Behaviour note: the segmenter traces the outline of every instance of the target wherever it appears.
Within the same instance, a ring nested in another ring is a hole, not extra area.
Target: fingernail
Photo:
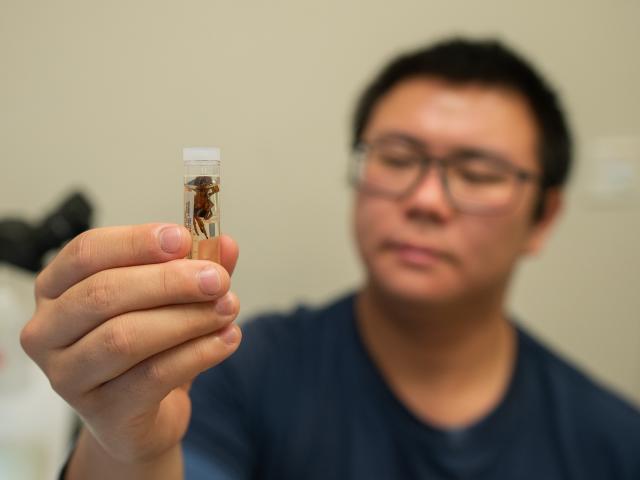
[[[167,253],[174,253],[180,248],[182,241],[182,235],[181,230],[177,227],[166,227],[161,230],[159,234],[159,239],[160,245],[163,251]]]
[[[234,302],[232,296],[227,294],[217,301],[215,306],[215,310],[218,314],[223,315],[231,315],[234,311]]]
[[[206,294],[212,295],[218,293],[221,287],[221,278],[219,273],[216,268],[212,267],[206,267],[198,273],[198,278],[201,290]]]
[[[225,343],[229,345],[233,345],[237,342],[239,335],[238,337],[237,327],[233,325],[228,326],[220,335],[219,333],[219,338]]]

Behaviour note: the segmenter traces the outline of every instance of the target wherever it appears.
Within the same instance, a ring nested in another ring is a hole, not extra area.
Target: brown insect
[[[210,219],[213,214],[212,209],[214,205],[210,197],[219,191],[219,185],[213,183],[211,177],[207,176],[198,176],[189,183],[191,189],[195,192],[194,205],[194,217],[195,223],[194,227],[197,234],[198,234],[198,226],[201,233],[204,234],[205,238],[209,238],[204,227],[204,221]]]

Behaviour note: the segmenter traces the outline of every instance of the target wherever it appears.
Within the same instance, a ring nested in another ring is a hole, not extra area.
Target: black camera
[[[7,262],[21,268],[37,273],[42,267],[44,256],[51,250],[61,247],[64,243],[90,227],[93,209],[89,202],[81,192],[75,192],[66,198],[54,211],[49,214],[37,225],[31,225],[23,220],[13,218],[0,220],[0,262]]]

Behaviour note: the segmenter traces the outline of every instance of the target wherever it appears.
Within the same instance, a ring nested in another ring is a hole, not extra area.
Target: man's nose
[[[436,217],[441,220],[446,220],[453,214],[454,210],[446,191],[440,167],[432,164],[427,171],[407,197],[405,201],[408,211],[414,215],[427,215],[432,217]]]

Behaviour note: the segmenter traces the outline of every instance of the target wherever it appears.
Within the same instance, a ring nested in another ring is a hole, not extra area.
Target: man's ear
[[[541,251],[556,220],[559,216],[564,206],[564,195],[562,190],[557,188],[550,188],[544,194],[544,208],[540,219],[534,219],[529,233],[529,237],[523,248],[523,253],[530,255],[535,255]]]

